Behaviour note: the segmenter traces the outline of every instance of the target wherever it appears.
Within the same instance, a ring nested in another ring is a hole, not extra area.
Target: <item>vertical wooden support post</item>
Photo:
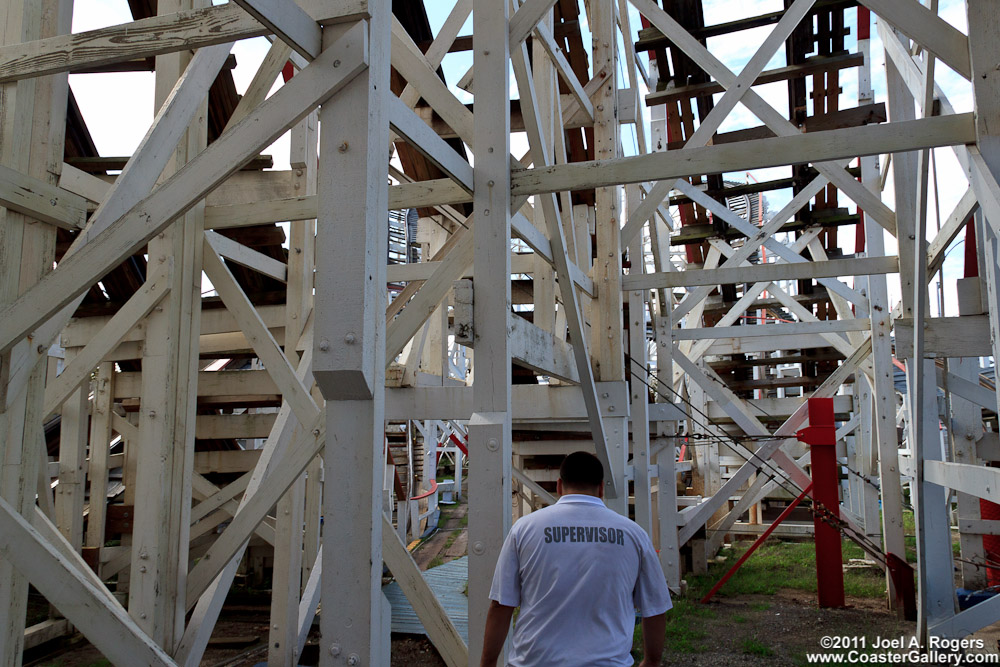
[[[943,455],[937,397],[936,368],[933,360],[924,358],[924,322],[930,317],[927,284],[927,229],[929,149],[916,154],[916,170],[907,174],[904,181],[912,184],[908,191],[896,191],[900,273],[904,310],[914,321],[912,356],[906,360],[908,416],[907,440],[914,459],[915,473],[911,491],[914,506],[918,569],[916,634],[925,644],[929,627],[954,615],[955,605],[953,566],[948,509],[948,493],[944,487],[926,480],[924,474],[925,461],[942,461]],[[920,101],[924,117],[932,116],[934,84],[934,56],[925,50],[923,54],[925,61],[924,96]],[[900,196],[914,196],[913,218],[901,226],[898,211]],[[912,107],[912,100],[905,103],[908,110]]]
[[[315,260],[316,220],[310,219],[290,222],[284,350],[287,358],[297,367],[299,356],[296,351],[313,308],[313,289]],[[318,160],[318,111],[314,111],[292,128],[289,162],[293,172],[293,188],[304,195],[315,195]],[[317,457],[309,466],[303,480],[304,514],[298,518],[300,526],[304,522],[305,530],[299,544],[301,567],[301,588],[305,587],[315,563],[319,545],[320,496],[321,492],[320,478],[321,458]],[[288,616],[293,627],[285,641],[293,637],[297,619]],[[293,655],[290,648],[283,644],[282,653],[286,659]],[[279,509],[279,519],[283,514]],[[287,515],[294,518],[294,513]]]
[[[382,98],[389,94],[390,4],[387,0],[369,2],[371,17],[368,26],[369,67],[322,106],[320,113],[320,162],[318,181],[317,269],[314,326],[314,376],[327,402],[327,445],[324,449],[324,517],[322,574],[321,665],[387,665],[383,642],[381,489],[383,472],[386,268],[388,233],[388,119]],[[326,47],[351,26],[325,27],[322,41]]]
[[[816,505],[814,517],[817,583],[819,607],[839,608],[845,605],[844,590],[841,533],[838,524],[840,513],[839,482],[833,402],[833,398],[809,398],[808,403],[809,426],[799,431],[797,437],[801,441],[811,445],[811,455],[813,487],[813,498]]]
[[[898,467],[898,451],[895,418],[893,371],[891,364],[891,317],[885,280],[877,276],[869,276],[869,295],[872,324],[873,362],[875,370],[875,418],[880,460],[880,482],[883,504],[883,536],[886,552],[895,556],[901,564],[906,562],[903,540],[902,511],[902,492]],[[895,153],[892,159],[896,204],[897,236],[904,317],[912,317],[914,236],[916,193],[914,182],[917,166],[915,153]],[[894,64],[886,57],[887,91],[890,120],[894,122],[915,119],[914,101]],[[866,225],[866,249],[869,256],[884,255],[884,240],[882,231],[877,225]],[[889,577],[889,603],[893,608],[902,609],[904,591]]]
[[[58,182],[63,159],[68,87],[68,75],[61,74],[4,84],[0,88],[0,164],[54,184]],[[47,459],[39,449],[45,445],[42,409],[46,364],[44,355],[31,371],[25,391],[9,396],[7,389],[12,358],[27,354],[30,341],[24,341],[0,357],[0,496],[24,516],[31,517],[34,511],[41,461]],[[52,270],[55,254],[55,229],[9,209],[0,207],[0,306],[12,302]],[[72,0],[45,0],[37,2],[0,1],[0,11],[5,19],[0,30],[0,44],[8,45],[71,32]],[[21,665],[28,583],[8,561],[0,561],[0,666]]]
[[[88,437],[89,399],[90,382],[85,380],[69,397],[62,406],[59,447],[59,483],[56,488],[55,501],[55,522],[61,533],[75,549],[81,549],[83,541],[83,517],[82,513],[85,490],[87,441]],[[75,353],[67,349],[67,364],[71,361]]]
[[[625,380],[623,337],[623,297],[621,289],[622,272],[619,209],[620,189],[616,186],[595,189],[596,224],[596,258],[594,280],[598,293],[595,321],[593,327],[593,353],[598,363],[597,380],[621,382]],[[594,0],[591,4],[593,70],[597,76],[603,76],[601,85],[591,98],[594,110],[594,158],[598,160],[617,158],[620,152],[620,131],[617,114],[617,45],[615,0]],[[604,425],[611,468],[605,474],[614,478],[620,491],[617,498],[607,498],[606,505],[620,514],[627,516],[629,501],[628,486],[623,474],[628,457],[628,417],[604,416]]]
[[[646,331],[646,291],[634,290],[628,293],[629,318],[628,322],[630,359],[627,367],[630,380],[632,454],[635,515],[636,522],[652,536],[652,517],[650,463],[649,450],[650,446],[648,396],[645,373],[647,358]],[[641,231],[633,237],[628,249],[631,264],[630,275],[644,273],[643,235]],[[626,187],[627,205],[629,212],[640,204],[638,185],[630,185]]]
[[[678,535],[678,521],[675,458],[676,460],[676,440],[672,437],[666,437],[666,443],[656,455],[657,467],[657,493],[659,532],[659,560],[669,587],[675,591],[679,591],[681,583],[681,568]]]
[[[562,132],[561,128],[557,131],[555,122],[558,86],[555,69],[540,40],[533,40],[532,45],[533,64],[532,73],[536,94],[536,103],[542,139],[545,143],[551,155],[555,155],[554,145],[556,132]],[[556,319],[556,305],[555,272],[549,264],[536,255],[533,276],[534,304],[533,324],[547,331],[559,334],[555,329]],[[552,27],[552,13],[550,9],[540,23],[544,26]],[[539,165],[539,159],[535,157],[535,166]]]
[[[268,649],[268,667],[295,667],[298,663],[298,619],[303,553],[303,533],[305,477],[300,477],[278,503],[276,515],[271,607]]]
[[[995,4],[981,0],[968,0],[969,42],[975,110],[977,145],[985,165],[994,179],[1000,179],[1000,134],[996,129],[1000,116],[1000,103],[996,100],[1000,93],[1000,73],[996,69],[1000,50],[995,40],[996,31],[1000,25],[1000,14]],[[1000,249],[997,232],[1000,227],[1000,221],[988,216],[982,208],[976,215],[975,226],[978,230],[978,246],[980,250],[980,274],[984,282],[982,288],[986,296],[985,305],[989,317],[994,360],[1000,352],[1000,313],[996,310],[1000,299]],[[983,179],[969,179],[973,184],[981,183]],[[987,578],[993,580],[996,572],[991,572]],[[1000,408],[1000,393],[996,399]]]
[[[475,0],[473,13],[474,49],[474,68],[476,75],[476,111],[474,119],[475,180],[474,213],[476,217],[474,263],[475,274],[474,319],[475,352],[474,360],[473,415],[468,427],[470,456],[469,529],[469,667],[479,664],[491,583],[497,556],[511,523],[511,362],[507,336],[510,314],[510,198],[509,27],[509,3],[492,0]]]
[[[960,531],[962,586],[971,590],[981,590],[988,586],[986,569],[977,563],[983,563],[985,555],[982,535],[963,532],[961,528],[963,520],[977,521],[981,519],[979,498],[957,490],[958,518]],[[982,463],[977,454],[976,442],[983,436],[982,407],[951,392],[951,419],[949,431],[955,463],[978,465]],[[979,362],[977,358],[957,358],[948,360],[948,370],[956,376],[978,384]]]
[[[304,591],[314,568],[318,565],[317,558],[319,552],[322,509],[322,495],[323,487],[321,478],[323,461],[322,457],[317,457],[306,470],[305,497],[304,535],[302,566],[302,591]]]
[[[887,282],[884,275],[867,276],[872,346],[871,358],[874,372],[872,387],[871,430],[861,430],[861,437],[869,439],[865,446],[871,449],[878,462],[879,487],[881,494],[881,524],[883,549],[905,562],[902,514],[902,494],[898,464],[898,439],[895,423],[896,408],[892,358],[891,315],[889,308]],[[874,92],[871,81],[870,12],[859,7],[858,13],[859,35],[859,49],[865,56],[865,64],[859,71],[859,104],[874,102]],[[866,254],[871,257],[885,255],[884,231],[880,225],[864,221],[865,247]],[[862,184],[874,193],[879,192],[880,173],[877,155],[860,159]],[[887,567],[886,572],[889,606],[895,610],[898,605],[895,584]]]
[[[84,542],[86,546],[99,549],[103,546],[107,511],[107,489],[109,452],[113,401],[114,362],[102,362],[97,369],[90,434],[90,454],[89,469],[90,497],[86,536]]]
[[[172,652],[183,634],[190,525],[191,481],[194,448],[199,338],[201,310],[201,277],[204,219],[204,203],[200,203],[148,244],[149,271],[161,265],[172,265],[171,290],[148,317],[142,363],[142,395],[137,452],[135,511],[128,608],[133,619],[159,645]],[[163,174],[168,177],[207,145],[207,102],[195,117]],[[162,105],[191,58],[187,52],[156,57],[155,106]],[[162,0],[156,10],[162,15],[196,7],[192,0]]]

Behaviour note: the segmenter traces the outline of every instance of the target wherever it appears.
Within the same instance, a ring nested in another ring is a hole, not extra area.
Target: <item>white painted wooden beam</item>
[[[971,79],[972,73],[970,58],[968,37],[916,0],[861,0],[863,4],[936,56],[966,79]]]
[[[173,660],[144,633],[139,629],[120,605],[111,601],[106,591],[99,590],[96,584],[82,574],[4,499],[0,498],[0,530],[6,537],[0,544],[0,553],[81,631],[106,656],[117,664],[132,664],[136,661],[149,665],[174,666]]]
[[[87,206],[85,199],[62,188],[32,177],[0,164],[0,205],[64,229],[75,231],[84,227],[86,222]]]
[[[287,282],[287,264],[247,247],[232,239],[207,229],[205,233],[205,238],[215,252],[224,258],[246,268],[284,283]]]
[[[181,11],[173,14],[158,16],[100,29],[16,44],[0,48],[0,83],[27,77],[34,77],[81,68],[98,66],[229,42],[269,34],[269,30],[233,2],[207,8]]]
[[[816,322],[803,322],[791,324],[769,324],[757,326],[742,326],[691,328],[679,329],[673,332],[672,336],[674,340],[718,340],[730,338],[758,337],[763,336],[821,334],[860,331],[867,331],[870,327],[870,322],[866,319],[854,319],[852,320],[828,320]]]
[[[867,258],[843,259],[792,264],[778,263],[762,264],[731,268],[708,269],[697,271],[673,272],[627,276],[623,281],[622,290],[666,288],[688,286],[733,284],[766,281],[795,280],[841,276],[895,273],[900,269],[897,257],[872,257]]]
[[[233,0],[241,7],[308,61],[315,59],[321,51],[322,33],[320,26],[293,0]]]
[[[390,126],[413,147],[463,187],[468,192],[472,193],[473,175],[472,165],[434,132],[431,128],[397,97],[389,95],[387,99]]]
[[[29,333],[84,291],[111,268],[133,253],[173,221],[192,207],[210,191],[319,104],[345,85],[368,65],[363,32],[365,27],[359,24],[247,117],[191,161],[141,202],[70,256],[35,287],[0,313],[0,349],[7,350],[15,342]]]
[[[531,195],[564,190],[580,190],[617,184],[672,179],[708,173],[737,171],[785,165],[790,163],[830,161],[858,156],[910,151],[926,148],[968,143],[974,140],[975,132],[971,113],[917,120],[747,141],[738,143],[598,161],[593,161],[513,171],[512,176],[512,194]]]

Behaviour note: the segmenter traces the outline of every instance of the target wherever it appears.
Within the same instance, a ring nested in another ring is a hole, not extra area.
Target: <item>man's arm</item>
[[[487,615],[482,654],[480,663],[481,667],[496,667],[497,661],[500,655],[508,633],[513,613],[515,608],[503,605],[494,600],[490,604]]]
[[[644,659],[639,667],[658,667],[661,663],[662,654],[664,645],[666,620],[665,613],[653,616],[642,618]]]

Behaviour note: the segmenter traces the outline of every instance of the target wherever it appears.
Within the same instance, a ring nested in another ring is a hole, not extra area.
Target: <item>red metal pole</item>
[[[808,402],[809,426],[797,432],[798,440],[811,445],[811,465],[814,490],[812,494],[816,511],[814,518],[819,607],[841,607],[845,606],[841,533],[835,524],[839,518],[839,483],[833,402],[833,398],[811,398]]]
[[[769,536],[791,513],[813,488],[813,483],[811,482],[794,501],[788,505],[785,509],[771,524],[765,531],[702,599],[700,603],[707,603],[718,591]]]

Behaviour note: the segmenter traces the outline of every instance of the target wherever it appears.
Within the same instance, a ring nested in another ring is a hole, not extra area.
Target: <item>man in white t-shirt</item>
[[[487,616],[481,667],[495,667],[509,629],[514,610],[520,607],[507,666],[512,667],[630,667],[636,608],[642,616],[644,659],[640,667],[659,665],[663,649],[666,611],[672,606],[662,570],[650,538],[636,523],[609,510],[602,502],[604,473],[601,463],[592,453],[576,452],[567,456],[561,467],[557,490],[561,497],[555,505],[536,511],[516,522],[501,549],[490,594],[492,602]]]

